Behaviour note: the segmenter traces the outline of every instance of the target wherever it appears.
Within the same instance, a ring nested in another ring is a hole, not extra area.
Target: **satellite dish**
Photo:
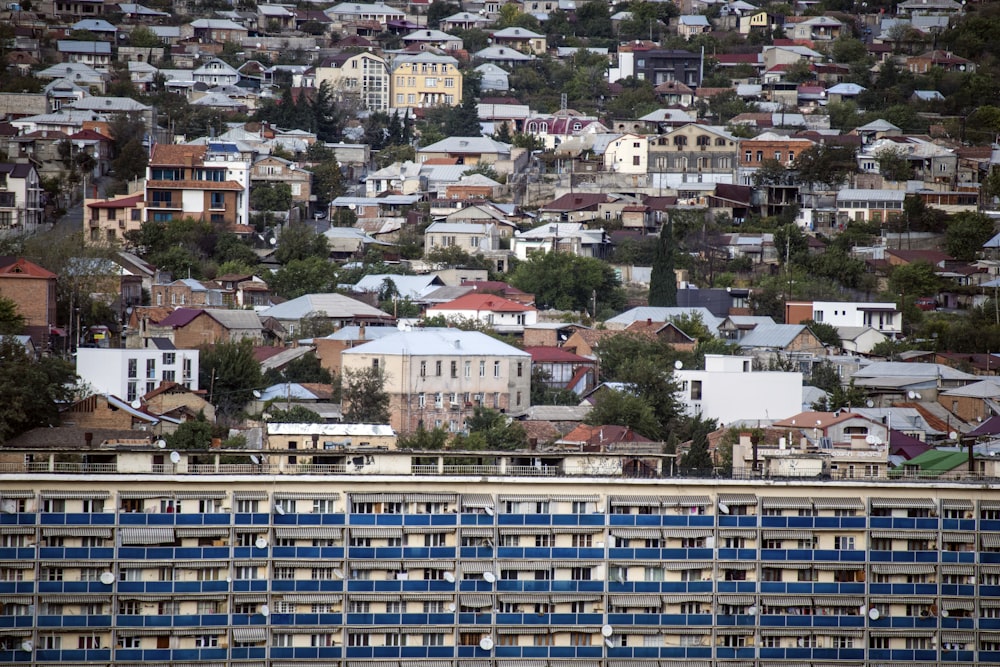
[[[956,431],[950,431],[948,437],[953,440],[958,438],[958,435]]]
[[[130,406],[135,409],[139,409],[140,408],[142,404],[140,399],[138,398],[137,398],[130,402]]]
[[[876,609],[873,609],[869,610],[868,615],[871,620],[878,620],[880,617],[880,612]]]
[[[873,408],[874,406],[874,401],[871,399],[867,399],[865,405],[869,408]]]
[[[256,455],[252,455],[251,454],[250,459],[253,464],[258,464],[260,463],[260,459]]]
[[[494,648],[494,643],[491,637],[487,636],[481,639],[479,643],[480,648],[485,651],[490,651]]]
[[[918,400],[922,400],[922,395],[918,392],[914,392],[914,397]]]
[[[602,636],[607,637],[612,636],[614,632],[614,628],[608,624],[602,625],[601,632]]]
[[[445,580],[449,583],[454,583],[455,581],[455,577],[453,573],[451,572],[446,571],[443,576]]]
[[[164,439],[159,439],[155,442],[155,446],[160,449],[164,449],[166,447],[166,443]]]
[[[867,444],[872,445],[876,444],[877,439],[875,435],[871,434],[870,434],[865,437],[865,440]]]
[[[21,644],[21,648],[23,651],[30,652],[33,650],[33,642],[30,640],[24,640]]]
[[[265,617],[267,617],[270,615],[270,611],[269,606],[265,604],[261,606],[260,610],[260,614]]]
[[[259,399],[261,396],[262,395],[260,391],[258,390],[253,390],[252,394],[253,394],[254,397]]]
[[[496,581],[496,577],[494,573],[490,571],[483,573],[483,579],[487,582],[492,584]]]
[[[285,510],[280,505],[276,505],[274,509],[277,514],[281,515],[285,515]]]
[[[337,568],[334,568],[333,573],[338,579],[343,579],[344,577],[343,571]]]
[[[916,394],[914,391],[910,390],[907,394],[908,398],[912,400],[912,399],[916,398]]]
[[[494,510],[492,507],[488,506],[484,508],[485,513],[489,516],[494,516]]]
[[[100,575],[100,582],[105,585],[109,585],[113,584],[115,580],[115,575],[111,572],[105,572]]]
[[[683,363],[680,359],[674,361],[674,368],[680,371],[683,367]]]
[[[610,639],[605,639],[604,644],[609,648],[613,648],[614,644],[612,640]]]
[[[450,603],[448,606],[449,611],[451,612],[455,612],[457,608],[455,604],[456,603]]]
[[[943,617],[947,617],[950,615],[948,611],[949,610],[942,610],[939,614]]]
[[[268,545],[268,541],[265,538],[261,537],[255,541],[256,548],[261,549],[266,549]]]
[[[863,616],[867,614],[867,608],[865,605],[861,605],[859,609],[859,613]]]
[[[723,503],[719,503],[718,507],[719,511],[723,514],[729,514],[730,511],[729,506]]]
[[[749,615],[755,616],[756,615],[758,610],[756,606],[750,606],[747,611]]]
[[[232,583],[232,579],[231,577],[227,577],[226,580],[227,583]]]
[[[271,246],[275,246],[277,243],[277,239],[274,237],[273,237],[269,239],[268,242]]]
[[[179,463],[181,459],[181,455],[176,451],[172,451],[170,455],[170,458],[171,462],[176,463],[174,464]]]

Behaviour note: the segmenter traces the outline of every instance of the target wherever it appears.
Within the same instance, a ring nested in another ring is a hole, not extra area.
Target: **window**
[[[419,368],[419,375],[422,377],[426,377],[427,371],[427,362],[425,361],[420,361]]]
[[[236,513],[259,513],[259,501],[255,500],[236,500]]]
[[[481,377],[485,377],[486,375],[486,363],[483,359],[479,363],[479,376]]]
[[[79,637],[78,638],[78,649],[84,650],[91,649],[101,649],[101,637],[98,635],[84,635]]]
[[[118,647],[125,649],[137,649],[141,648],[141,637],[120,637],[118,641]]]
[[[444,533],[429,533],[424,535],[424,547],[442,547],[446,545],[446,540],[445,542],[446,534]]]
[[[335,499],[314,499],[312,514],[330,514],[335,513]]]
[[[258,568],[255,566],[238,566],[235,571],[235,578],[238,580],[254,580],[258,578]]]
[[[834,548],[838,550],[855,550],[855,538],[852,536],[835,536],[834,541]]]
[[[104,513],[104,501],[100,499],[84,499],[82,502],[82,513]]]
[[[399,647],[406,646],[406,635],[400,632],[393,632],[385,635],[385,646],[390,647]]]
[[[501,365],[500,361],[495,361],[494,364],[494,377],[496,378],[500,378],[501,376]]]
[[[64,573],[62,568],[43,568],[41,571],[41,581],[62,581],[63,579]]]
[[[42,504],[41,512],[46,513],[65,513],[66,509],[65,500],[61,499],[45,499]]]
[[[588,646],[592,645],[592,635],[587,633],[579,632],[570,632],[570,646]]]
[[[137,374],[138,360],[134,358],[130,358],[127,363],[128,367],[128,378],[136,378]]]
[[[572,537],[572,546],[578,548],[589,548],[593,546],[593,534],[574,534]]]
[[[435,362],[435,375],[439,377],[442,375],[442,361],[439,360]]]
[[[422,646],[444,646],[444,633],[424,633],[422,636]]]

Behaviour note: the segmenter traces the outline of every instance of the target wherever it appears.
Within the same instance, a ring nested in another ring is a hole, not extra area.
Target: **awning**
[[[814,601],[817,607],[859,607],[864,604],[864,598],[860,597],[817,596]]]
[[[814,532],[807,530],[762,530],[762,539],[767,540],[812,540],[814,537]]]
[[[228,569],[229,565],[229,561],[218,560],[214,561],[204,560],[191,560],[187,561],[175,561],[174,566],[179,569]]]
[[[895,637],[899,638],[920,637],[932,637],[936,635],[936,631],[927,631],[911,629],[899,629],[895,630],[889,629],[871,629],[868,634],[873,637]]]
[[[663,604],[663,600],[661,596],[657,595],[610,595],[610,603],[612,606],[626,608],[641,608],[658,607]]]
[[[162,498],[173,498],[173,491],[165,490],[128,490],[118,492],[118,498],[121,500],[147,499]]]
[[[600,496],[596,494],[588,494],[566,495],[559,495],[553,496],[549,499],[553,502],[567,502],[590,503],[595,503],[600,500]]]
[[[404,533],[409,534],[452,534],[454,531],[454,527],[442,526],[407,525],[403,526]]]
[[[391,538],[402,537],[402,527],[351,527],[349,534],[351,537],[370,538]]]
[[[929,539],[937,535],[924,532],[897,530],[871,530],[871,537],[878,539]]]
[[[452,493],[429,492],[427,493],[410,493],[404,494],[404,500],[408,502],[429,503],[427,502],[446,503],[454,503],[456,499],[456,494]]]
[[[940,568],[941,574],[964,575],[973,575],[975,572],[975,565],[969,565],[941,564]]]
[[[190,537],[227,537],[229,534],[229,528],[225,526],[214,526],[210,527],[179,527],[176,529],[177,537],[181,538]],[[268,530],[264,527],[260,529],[262,532]]]
[[[933,597],[901,596],[872,596],[871,601],[875,603],[884,604],[912,604],[916,605],[925,604],[927,605],[934,604],[935,600]]]
[[[754,570],[757,565],[756,561],[731,561],[729,562],[723,561],[719,563],[719,569],[724,571],[727,570],[736,570],[745,571]],[[710,567],[710,564],[704,563],[692,563],[694,568],[707,566]],[[782,566],[786,566],[783,562]]]
[[[130,628],[120,627],[115,630],[117,637],[145,637],[162,636],[167,637],[173,634],[173,627],[151,628]]]
[[[35,495],[33,491],[27,490],[6,490],[4,491],[0,491],[0,500],[32,499]]]
[[[865,567],[865,562],[859,562],[854,563],[846,562],[814,562],[813,565],[815,569],[822,571],[863,571]]]
[[[782,607],[786,608],[791,607],[813,607],[813,597],[765,597],[761,598],[760,602],[762,606]]]
[[[26,560],[6,560],[0,561],[0,568],[19,569],[32,569],[35,563],[31,560],[24,559]],[[73,567],[65,564],[65,561],[49,561],[42,567]]]
[[[376,560],[352,560],[349,564],[349,569],[360,570],[375,570],[398,571],[402,569],[402,561]]]
[[[279,527],[275,529],[275,539],[340,539],[342,535],[342,528],[326,527],[303,527],[295,528]]]
[[[756,598],[751,595],[718,595],[718,602],[721,604],[737,606],[748,605],[754,604],[756,602]]]
[[[813,504],[811,498],[795,497],[763,497],[761,500],[761,506],[766,509],[813,509]]]
[[[419,560],[405,561],[403,566],[407,569],[455,570],[455,562],[450,560],[445,560]]]
[[[236,593],[234,596],[234,602],[238,604],[241,603],[251,604],[263,603],[267,601],[268,596],[265,594],[248,594]]]
[[[890,564],[872,564],[871,569],[872,573],[879,574],[933,574],[936,570],[936,566],[932,565],[897,563]]]
[[[950,632],[946,631],[941,633],[941,641],[944,643],[967,643],[975,641],[975,634],[971,632]]]
[[[664,496],[659,498],[661,506],[666,507],[706,507],[711,505],[711,499],[707,496]]]
[[[946,543],[975,543],[975,537],[973,533],[951,532],[944,532],[942,535],[942,541]]]
[[[865,508],[863,502],[858,498],[854,498],[846,497],[842,498],[814,497],[812,500],[814,508],[818,510],[828,509],[837,510],[852,510],[863,511]]]
[[[178,499],[193,499],[198,500],[202,499],[221,500],[226,498],[226,491],[206,490],[185,490],[175,492],[174,497]]]
[[[233,491],[233,499],[237,501],[242,500],[255,500],[259,501],[268,499],[266,491],[250,490]]]
[[[947,610],[967,610],[971,611],[975,609],[975,601],[971,599],[942,599],[940,603],[940,608]]]
[[[499,569],[506,569],[523,571],[536,570],[548,570],[555,567],[555,562],[548,560],[539,561],[517,560],[503,560],[498,562]]]
[[[945,498],[940,500],[942,509],[964,510],[969,511],[973,509],[973,505],[972,500]]]
[[[711,602],[713,598],[711,594],[684,594],[666,595],[662,596],[664,603],[671,604],[679,604],[687,602]]]
[[[546,626],[509,626],[497,628],[497,633],[501,635],[535,635],[550,634],[550,629]]]
[[[462,595],[460,598],[460,606],[475,609],[490,608],[493,606],[493,596],[481,594],[473,594],[471,595]]]
[[[257,626],[251,626],[247,627],[238,627],[232,629],[232,639],[234,642],[247,643],[252,643],[265,642],[267,639],[267,632],[266,628]]]
[[[284,594],[280,597],[282,601],[294,603],[301,603],[334,604],[342,601],[343,596],[339,594]]]
[[[724,528],[719,530],[719,536],[722,538],[732,538],[757,539],[757,532],[755,529],[737,528]]]
[[[663,535],[662,529],[658,528],[612,528],[610,532],[612,536],[624,539],[660,539]]]
[[[546,535],[552,533],[552,527],[530,527],[518,526],[516,527],[500,527],[498,532],[502,535]]]
[[[33,535],[36,530],[33,526],[16,526],[4,525],[2,531],[4,535]],[[43,535],[45,535],[44,530],[43,528]]]
[[[981,536],[981,545],[985,548],[996,548],[1000,547],[1000,533],[983,533]]]
[[[60,490],[42,490],[40,493],[42,500],[49,499],[106,499],[110,498],[110,492],[98,490],[70,491]]]
[[[548,502],[552,500],[552,497],[547,495],[531,494],[501,494],[498,499],[500,503],[509,502]]]
[[[339,500],[342,494],[335,492],[274,492],[273,497],[274,501],[293,500]]]
[[[979,500],[979,508],[982,510],[987,510],[1000,509],[1000,500]]]
[[[932,510],[937,509],[936,502],[931,498],[883,497],[874,497],[870,499],[872,509],[925,509]]]
[[[119,531],[122,545],[151,545],[167,543],[171,543],[175,541],[175,532],[173,528],[151,527],[143,528],[123,528]]]
[[[661,504],[659,497],[653,496],[620,495],[610,496],[609,501],[610,507],[659,507]]]
[[[374,503],[397,502],[403,502],[405,498],[404,494],[398,493],[351,493],[349,496],[351,503]]]
[[[487,494],[467,494],[462,496],[461,501],[461,505],[463,508],[474,509],[482,509],[494,507],[494,500],[492,496]]]
[[[714,531],[710,529],[695,529],[671,528],[664,530],[664,537],[676,539],[693,539],[711,537],[714,533]]]
[[[460,533],[462,537],[492,537],[494,534],[494,529],[491,527],[463,527]]]
[[[749,636],[755,632],[755,628],[749,627],[723,627],[716,630],[716,634],[720,636]]]
[[[534,603],[546,604],[551,602],[551,595],[544,593],[508,593],[499,595],[499,600],[506,603],[523,604],[536,604]]]
[[[718,503],[733,506],[742,506],[755,505],[759,502],[757,496],[750,494],[719,494],[718,499]]]
[[[481,574],[488,571],[494,571],[495,567],[492,561],[467,561],[463,560],[460,561],[462,573]]]
[[[112,529],[108,528],[88,526],[58,526],[41,528],[43,537],[62,536],[96,537],[106,539],[110,539],[112,535]],[[9,532],[5,525],[3,532]]]

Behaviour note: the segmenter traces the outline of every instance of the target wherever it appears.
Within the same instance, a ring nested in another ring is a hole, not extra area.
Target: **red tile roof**
[[[607,445],[626,442],[633,443],[651,443],[655,442],[630,428],[616,425],[591,425],[581,424],[559,440],[564,442],[583,443],[591,445]]]
[[[130,208],[135,206],[144,200],[144,193],[140,193],[130,196],[93,202],[88,204],[88,208],[105,209],[111,209]]]
[[[18,258],[11,256],[0,256],[0,275],[11,277],[52,278],[56,278],[57,275],[23,258]]]
[[[534,346],[524,348],[524,351],[530,354],[534,363],[564,363],[587,364],[594,364],[593,360],[587,358],[573,353],[560,347],[546,346]]]
[[[427,309],[429,313],[438,310],[464,310],[506,312],[521,312],[536,311],[534,307],[521,304],[497,295],[471,292],[451,301]]]

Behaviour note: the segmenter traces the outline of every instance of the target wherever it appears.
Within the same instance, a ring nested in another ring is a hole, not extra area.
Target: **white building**
[[[893,302],[828,302],[814,301],[812,305],[813,311],[813,320],[837,327],[869,327],[888,336],[897,337],[902,336],[902,314]]]
[[[610,142],[605,150],[604,159],[604,166],[606,171],[626,174],[646,174],[648,169],[648,139],[640,135],[629,133],[621,136]]]
[[[705,370],[677,369],[673,376],[680,386],[677,396],[688,415],[700,415],[706,419],[715,419],[721,425],[744,419],[784,419],[801,412],[803,375],[799,372],[753,371],[753,358],[748,356],[705,355]]]
[[[199,360],[199,351],[190,349],[164,350],[150,348],[138,349],[118,349],[80,348],[77,355],[76,370],[82,381],[99,393],[117,396],[131,402],[159,387],[162,382],[175,382],[191,390],[198,390]]]

